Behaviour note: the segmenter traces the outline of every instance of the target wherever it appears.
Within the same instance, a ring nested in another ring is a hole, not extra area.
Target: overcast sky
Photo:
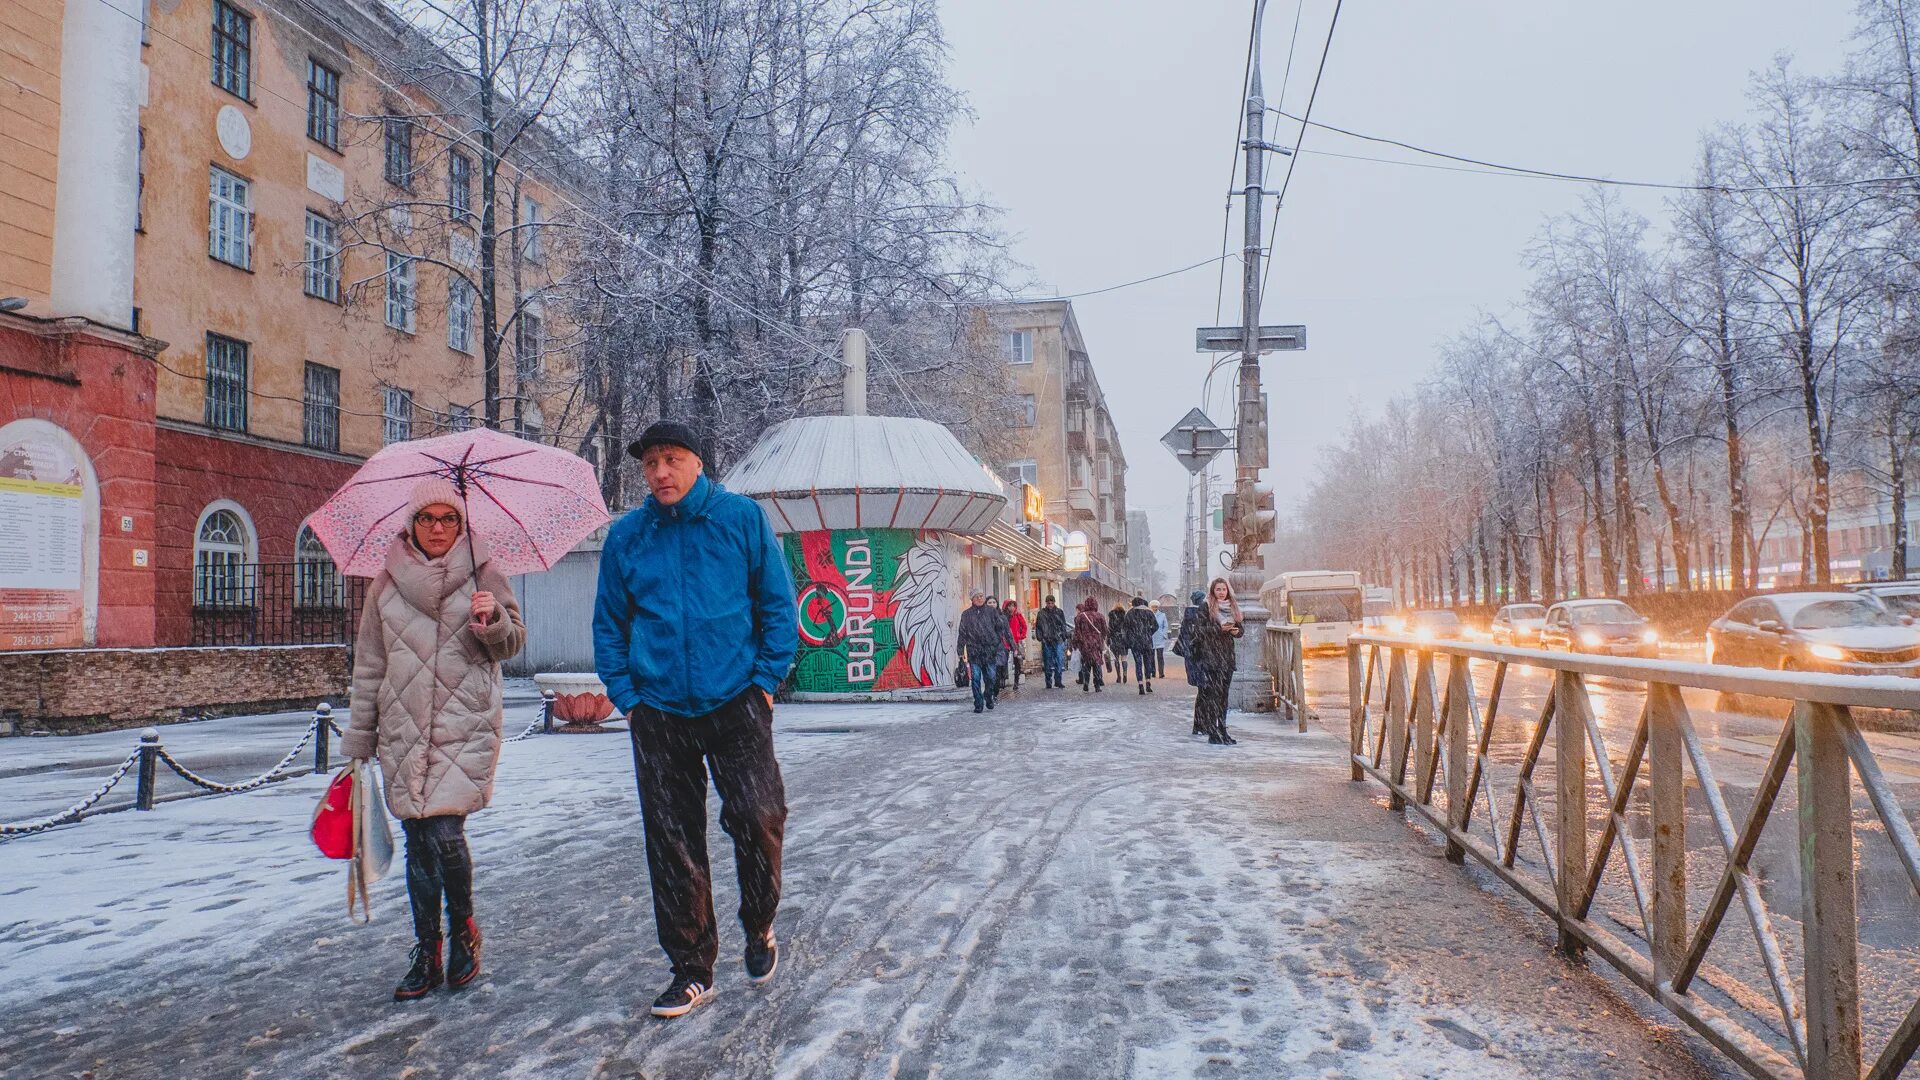
[[[978,113],[950,141],[956,167],[1006,214],[1003,226],[1043,292],[1088,291],[1218,256],[1252,0],[947,0],[942,12],[952,52],[949,76]],[[1743,117],[1748,74],[1785,49],[1805,71],[1833,71],[1849,48],[1852,4],[1830,0],[1571,3],[1474,0],[1417,3],[1356,0],[1342,9],[1313,115],[1322,122],[1482,159],[1565,172],[1644,180],[1688,180],[1703,129]],[[1310,350],[1266,356],[1274,487],[1283,513],[1310,483],[1318,447],[1337,439],[1356,409],[1370,411],[1429,372],[1438,342],[1471,324],[1481,310],[1506,311],[1526,285],[1519,253],[1547,216],[1573,209],[1587,188],[1576,184],[1415,168],[1306,153],[1300,156],[1282,214],[1263,321],[1306,323]],[[1193,328],[1216,323],[1216,266],[1074,303],[1128,459],[1129,506],[1150,511],[1155,548],[1171,580],[1178,566],[1187,473],[1156,440],[1199,399],[1208,357],[1193,350]],[[1304,108],[1335,0],[1304,0],[1291,76],[1282,88],[1296,3],[1269,0],[1264,37],[1266,100],[1297,115]],[[1403,153],[1314,130],[1304,149],[1411,158]],[[1230,261],[1220,324],[1238,322],[1238,263]],[[1229,367],[1214,382],[1213,418],[1231,425]],[[1657,222],[1664,208],[1659,193],[1629,192],[1626,203]],[[1298,129],[1275,117],[1268,138],[1290,145]],[[1237,204],[1229,243],[1241,247]]]

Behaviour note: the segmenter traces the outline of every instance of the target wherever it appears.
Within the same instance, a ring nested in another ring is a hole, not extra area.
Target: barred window
[[[243,99],[251,100],[251,16],[222,0],[214,0],[212,27],[212,80],[214,84]]]
[[[544,322],[541,316],[529,313],[521,313],[516,336],[516,376],[521,384],[530,383],[539,377],[543,369],[544,335]]]
[[[384,442],[388,444],[407,441],[412,437],[414,404],[411,391],[391,386],[383,388],[383,430]]]
[[[449,170],[448,185],[449,205],[456,220],[472,217],[473,203],[473,159],[458,151],[451,151],[448,156]]]
[[[249,181],[213,166],[210,170],[210,186],[209,255],[217,260],[245,269],[251,269],[251,237],[252,231],[251,190]]]
[[[238,513],[223,508],[213,510],[202,519],[195,536],[193,604],[197,607],[245,607],[252,603],[251,575],[251,537],[246,523]]]
[[[385,278],[385,321],[388,326],[411,333],[415,330],[415,260],[397,253],[388,252],[386,257],[387,267]]]
[[[384,130],[384,173],[386,181],[402,188],[410,188],[412,183],[413,164],[412,141],[412,125],[407,119],[390,117],[385,121]]]
[[[332,149],[338,149],[338,133],[340,106],[339,73],[311,58],[308,62],[307,99],[308,110],[307,131],[310,138]]]
[[[340,299],[340,249],[337,223],[323,215],[309,211],[306,216],[304,262],[305,294],[337,304]]]
[[[340,375],[339,370],[309,361],[305,366],[304,395],[304,442],[308,446],[331,451],[339,450]]]
[[[448,347],[468,354],[473,351],[474,314],[476,291],[470,282],[457,274],[449,273],[448,317]]]
[[[309,525],[303,524],[297,535],[295,547],[295,605],[299,607],[339,607],[344,605],[345,597],[344,582],[330,554]]]
[[[237,431],[246,431],[247,425],[249,347],[246,343],[209,332],[206,341],[206,364],[204,421],[208,426]]]

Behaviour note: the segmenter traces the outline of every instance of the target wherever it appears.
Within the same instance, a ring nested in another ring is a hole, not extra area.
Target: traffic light
[[[1248,516],[1246,527],[1252,540],[1257,543],[1266,543],[1271,541],[1275,535],[1277,516],[1274,492],[1266,485],[1255,485],[1252,511]]]
[[[1220,519],[1223,542],[1229,545],[1237,545],[1240,525],[1237,514],[1237,496],[1232,492],[1225,492],[1221,497]]]

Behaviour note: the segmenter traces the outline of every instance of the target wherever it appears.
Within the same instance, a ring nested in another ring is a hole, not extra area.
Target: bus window
[[[1359,622],[1361,617],[1362,597],[1356,589],[1290,591],[1287,595],[1289,621],[1295,624],[1326,622]]]

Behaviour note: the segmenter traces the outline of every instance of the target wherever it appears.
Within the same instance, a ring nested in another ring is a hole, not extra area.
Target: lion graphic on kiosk
[[[954,631],[952,585],[943,544],[937,537],[923,537],[899,557],[893,594],[895,631],[907,654],[910,667],[924,686],[945,686],[953,674]]]

